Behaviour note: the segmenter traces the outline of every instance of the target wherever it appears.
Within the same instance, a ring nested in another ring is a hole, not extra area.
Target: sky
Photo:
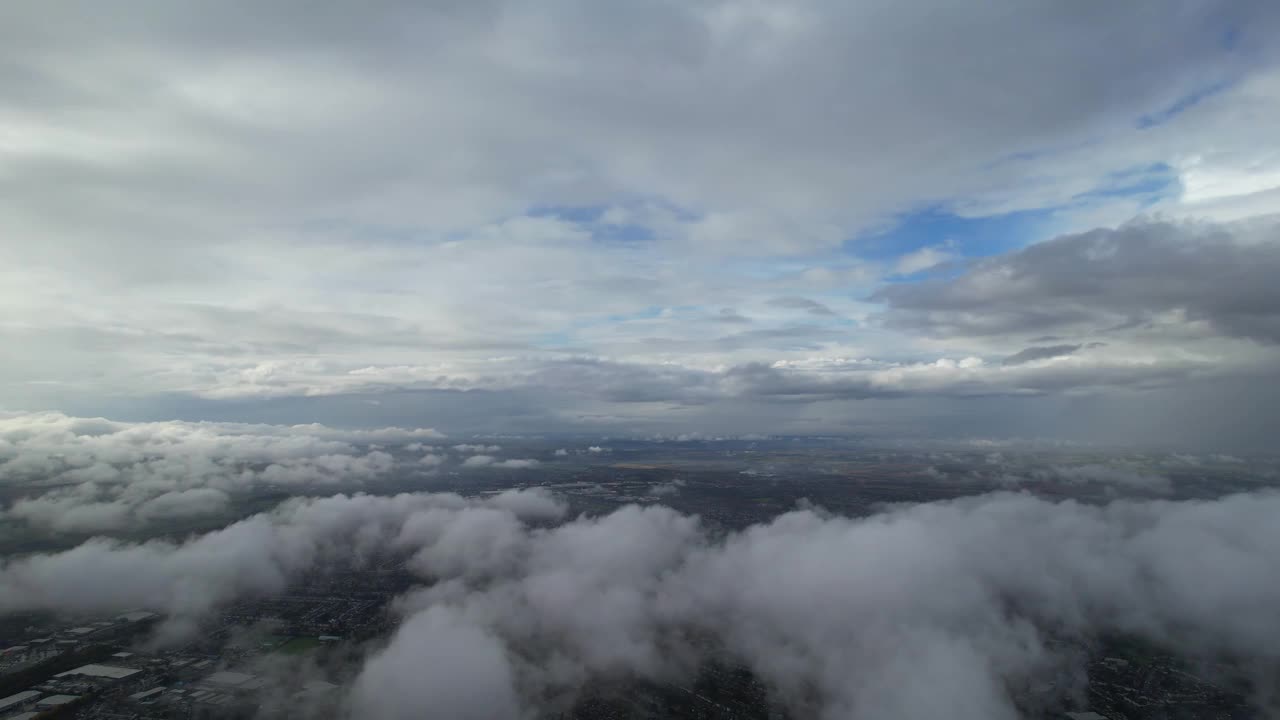
[[[819,2],[573,2],[174,3],[121,2],[7,3],[0,11],[0,411],[136,420],[432,428],[447,432],[658,434],[683,432],[1042,438],[1265,449],[1280,407],[1280,147],[1279,5],[1269,2]]]

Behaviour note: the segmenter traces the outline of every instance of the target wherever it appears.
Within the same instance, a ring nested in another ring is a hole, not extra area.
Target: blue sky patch
[[[897,224],[888,230],[860,237],[846,243],[845,250],[865,260],[880,261],[892,260],[923,248],[949,244],[950,250],[966,257],[979,257],[997,254],[1021,247],[1040,236],[1050,225],[1054,209],[1040,209],[980,217],[963,217],[947,211],[939,205],[901,216]]]

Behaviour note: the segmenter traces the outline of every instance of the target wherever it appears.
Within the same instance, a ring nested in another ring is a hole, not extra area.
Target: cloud
[[[246,15],[242,2],[178,12],[109,12],[82,2],[75,23],[44,5],[6,9],[0,21],[5,138],[0,201],[11,229],[0,246],[0,300],[12,319],[0,327],[0,393],[12,407],[58,407],[79,415],[132,413],[137,417],[306,418],[327,399],[362,407],[333,422],[400,423],[414,393],[486,390],[485,408],[528,431],[562,414],[529,410],[531,389],[507,382],[588,357],[646,368],[636,382],[563,396],[572,380],[552,369],[567,416],[626,416],[649,425],[673,393],[652,392],[651,384],[686,382],[661,431],[678,435],[688,408],[705,402],[705,371],[826,356],[904,363],[979,356],[991,362],[1027,346],[1027,340],[947,328],[1010,324],[978,308],[967,317],[906,318],[910,282],[895,275],[936,261],[950,232],[920,220],[940,216],[981,228],[953,250],[964,258],[985,257],[1059,233],[1124,222],[1145,208],[1169,218],[1251,216],[1267,211],[1280,165],[1266,119],[1277,110],[1276,13],[1265,3],[1171,13],[1159,2],[1112,4],[1104,8],[956,9],[943,2],[885,8],[816,0],[779,10],[739,0],[584,10],[576,3],[535,8],[494,0],[463,8],[380,3],[371,13],[326,12],[301,26],[291,6]],[[1187,305],[1232,338],[1271,338],[1266,311],[1237,309],[1226,299],[1211,306]],[[888,325],[876,326],[876,285],[894,281]],[[460,424],[478,411],[455,399],[440,426]],[[1030,302],[1027,309],[1063,325],[1055,304]],[[792,417],[774,412],[746,431],[764,432]],[[612,402],[654,403],[640,418]],[[1165,301],[1143,297],[1163,326]],[[1098,302],[1078,324],[1111,314]],[[1120,268],[1098,280],[1124,286]],[[1026,232],[1001,232],[1010,217]],[[1191,274],[1189,292],[1210,282]]]
[[[1280,343],[1280,291],[1271,279],[1280,268],[1280,221],[1273,220],[1232,223],[1134,222],[1113,230],[1102,229],[1062,237],[980,262],[958,278],[889,286],[876,295],[889,305],[883,319],[889,326],[916,329],[938,336],[976,336],[1056,333],[1108,337],[1135,333],[1208,335],[1247,339],[1267,344]]]
[[[487,504],[497,508],[509,511],[522,519],[547,520],[561,520],[567,512],[566,506],[549,493],[539,489],[514,489],[504,491],[488,498]]]
[[[1003,359],[1001,364],[1008,365],[1017,365],[1034,361],[1069,355],[1082,348],[1082,344],[1064,344],[1051,346],[1028,347]]]
[[[179,422],[126,423],[99,418],[76,418],[56,412],[0,415],[0,485],[22,485],[22,491],[3,514],[38,529],[63,533],[112,531],[188,517],[215,516],[228,509],[233,494],[268,485],[315,486],[359,485],[384,477],[401,465],[392,454],[371,447],[412,443],[443,436],[432,429],[341,430],[316,424],[286,426]]]
[[[670,482],[657,484],[652,486],[648,489],[648,494],[657,497],[664,497],[678,495],[685,484],[683,480],[677,479]]]
[[[352,715],[407,720],[420,717],[425,707],[451,718],[483,720],[523,717],[514,676],[501,640],[484,629],[468,623],[454,610],[439,606],[414,615],[396,634],[391,644],[365,666],[352,693],[350,702]],[[404,674],[407,667],[432,668],[415,682],[406,683]]]
[[[1132,469],[1092,464],[1081,466],[1051,468],[1046,474],[1055,478],[1072,482],[1094,482],[1114,485],[1119,487],[1159,493],[1166,493],[1172,491],[1172,482],[1165,476],[1142,472]]]
[[[458,444],[452,446],[452,449],[458,452],[468,454],[484,454],[500,452],[502,448],[497,445],[469,444]]]
[[[525,469],[539,466],[539,461],[535,459],[507,459],[494,464],[494,467],[518,469]]]
[[[488,467],[514,469],[526,469],[536,467],[540,464],[536,459],[510,459],[500,460],[492,456],[486,455],[474,455],[469,457],[462,463],[462,467],[467,468],[473,468]]]
[[[185,490],[162,494],[147,501],[138,507],[136,511],[141,518],[159,518],[168,519],[221,513],[230,505],[230,497],[223,491],[212,488],[192,488]]]
[[[129,504],[116,501],[101,502],[63,494],[57,496],[18,500],[6,513],[9,517],[24,521],[33,527],[61,533],[79,532],[94,533],[120,529],[134,522]]]
[[[902,275],[909,275],[933,268],[956,259],[958,255],[947,245],[927,247],[905,254],[899,258],[894,267],[895,272]]]
[[[1266,388],[1277,367],[1274,348],[1249,341],[1209,337],[1195,342],[1142,337],[1109,337],[1104,341],[1079,339],[1083,347],[1071,354],[1008,366],[1003,359],[1027,346],[1019,339],[973,348],[973,352],[949,353],[929,348],[916,357],[893,360],[835,352],[802,352],[781,360],[709,367],[626,362],[607,358],[577,357],[506,367],[502,373],[470,379],[451,389],[382,390],[350,396],[327,396],[269,406],[274,414],[308,415],[339,422],[355,413],[404,424],[426,423],[424,407],[430,407],[431,421],[446,417],[456,430],[474,434],[498,432],[528,433],[534,428],[588,432],[607,426],[610,433],[672,436],[697,432],[715,436],[759,434],[766,424],[771,432],[793,434],[873,434],[884,437],[902,432],[907,418],[912,418],[911,435],[1057,436],[1074,440],[1169,443],[1218,451],[1267,446],[1261,431],[1277,408]],[[1235,419],[1211,412],[1188,415],[1174,410],[1178,406],[1222,407],[1221,397],[1230,397]],[[201,404],[196,412],[230,412],[223,404]],[[254,405],[235,404],[234,412],[253,412]],[[978,422],[982,430],[961,427]]]
[[[1197,659],[1229,654],[1244,668],[1266,666],[1280,634],[1273,608],[1280,597],[1280,570],[1274,564],[1280,496],[1268,491],[1195,501],[1119,501],[1093,506],[1006,493],[890,509],[856,520],[805,508],[727,535],[708,532],[697,519],[662,507],[627,507],[600,517],[578,517],[550,527],[525,524],[564,516],[564,508],[539,491],[513,491],[482,501],[448,495],[355,496],[299,501],[180,544],[155,541],[136,545],[94,540],[67,552],[6,560],[0,568],[0,608],[106,611],[143,605],[191,622],[240,595],[277,592],[307,568],[333,558],[393,550],[413,553],[410,566],[431,579],[398,603],[405,617],[386,647],[369,658],[350,690],[352,707],[399,716],[412,707],[448,707],[451,716],[519,717],[572,694],[591,678],[637,677],[680,682],[705,655],[698,636],[754,670],[789,711],[822,717],[925,716],[945,707],[961,718],[1018,717],[1019,690],[1080,673],[1070,648],[1103,633],[1134,633]],[[468,673],[468,682],[423,681],[419,665],[443,654]],[[127,574],[130,584],[104,581]]]
[[[769,301],[769,305],[780,308],[806,311],[809,315],[821,316],[833,316],[837,314],[828,307],[811,299],[793,296],[775,298]]]
[[[741,314],[731,308],[722,308],[714,317],[715,321],[720,323],[735,324],[748,324],[752,322],[752,319]]]
[[[1126,496],[1145,497],[1171,494],[1175,487],[1171,477],[1149,471],[1143,464],[1120,460],[1104,463],[1088,462],[1072,465],[1052,465],[1029,470],[1007,460],[1001,453],[992,453],[986,457],[986,464],[995,468],[992,472],[972,471],[966,475],[951,476],[985,480],[1007,488],[1033,487],[1043,484],[1091,485],[1102,488],[1108,497]],[[949,475],[929,466],[925,473],[937,479],[945,479]]]
[[[1101,356],[1083,357],[1074,362],[1039,366],[1026,363],[996,365],[974,356],[958,358],[942,358],[929,362],[899,363],[836,359],[829,362],[754,364],[729,368],[715,378],[724,393],[776,402],[810,402],[831,400],[906,397],[954,397],[1023,396],[1118,387],[1159,387],[1213,368],[1210,364],[1191,361],[1153,363],[1145,358],[1133,359]]]
[[[278,592],[296,574],[327,558],[352,559],[390,550],[412,519],[430,518],[443,522],[462,512],[497,508],[514,518],[548,519],[561,516],[565,509],[542,490],[508,491],[488,500],[468,500],[453,494],[405,494],[384,497],[337,495],[325,498],[289,500],[271,512],[256,515],[179,544],[158,539],[137,545],[97,537],[65,552],[7,559],[0,567],[0,611],[45,608],[61,610],[110,612],[138,606],[167,612],[176,624],[200,618],[218,606],[239,596]],[[129,576],[129,584],[110,580]]]

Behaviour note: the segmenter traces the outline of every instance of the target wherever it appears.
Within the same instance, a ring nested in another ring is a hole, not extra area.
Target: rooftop
[[[0,711],[29,701],[39,696],[40,692],[37,691],[27,690],[0,699]]]
[[[55,677],[62,677],[70,675],[84,675],[88,676],[112,678],[117,679],[126,677],[141,671],[137,669],[97,664],[89,664],[55,675]]]
[[[129,696],[130,699],[135,700],[144,700],[150,698],[163,692],[166,688],[162,686],[158,686],[145,691],[134,693]]]

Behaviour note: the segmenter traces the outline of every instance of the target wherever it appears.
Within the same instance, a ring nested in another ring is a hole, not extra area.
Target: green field
[[[276,648],[276,652],[293,655],[303,654],[311,651],[322,644],[316,637],[296,637]]]

